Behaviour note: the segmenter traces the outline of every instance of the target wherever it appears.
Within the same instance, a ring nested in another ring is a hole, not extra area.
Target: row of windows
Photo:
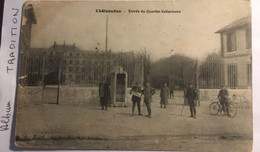
[[[106,78],[106,76],[99,76],[89,75],[81,74],[83,75],[78,75],[68,74],[66,77],[67,81],[74,80],[83,80],[87,81],[85,80],[90,81],[103,79],[104,81]]]
[[[87,72],[91,73],[92,72],[101,73],[102,72],[103,73],[111,70],[109,69],[111,68],[103,68],[105,67],[101,68],[90,68],[92,67],[84,68],[86,67],[79,69],[81,68],[75,67],[77,68],[69,67],[66,72],[77,72],[75,73],[79,72],[86,73]]]
[[[70,59],[72,60],[64,60],[63,63],[64,65],[69,64],[71,65],[76,64],[74,65],[83,64],[90,64],[88,65],[92,64],[99,65],[103,65],[105,64],[110,65],[114,63],[115,65],[116,63],[116,61],[111,61],[97,60],[92,60],[94,61],[90,60],[80,60],[76,59],[78,60],[74,60]]]
[[[63,53],[62,55],[66,56],[75,57],[88,57],[86,56],[93,57],[114,57],[112,58],[121,57],[119,58],[123,57],[127,57],[127,55],[123,54],[112,54],[96,53],[76,53],[71,51],[70,53]],[[58,52],[54,50],[55,51],[50,51],[46,54],[53,56],[60,55],[60,52]],[[43,52],[41,51],[37,51],[37,53],[36,54],[40,52]]]

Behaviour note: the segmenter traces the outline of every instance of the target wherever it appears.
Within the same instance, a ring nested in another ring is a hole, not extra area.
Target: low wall
[[[16,103],[21,104],[38,104],[42,103],[42,87],[32,87],[28,86],[24,87],[20,86],[18,88],[18,94],[17,96],[18,102]]]
[[[82,105],[99,105],[98,87],[91,87],[61,86],[59,96],[59,104]],[[57,86],[48,86],[44,89],[41,87],[29,87],[31,86],[22,87],[20,86],[18,90],[18,104],[30,104],[53,103],[57,103]],[[252,106],[252,89],[229,89],[229,96],[233,102],[238,106],[236,107],[248,108]],[[206,102],[210,103],[216,100],[218,95],[219,89],[200,89],[199,94],[200,98],[200,102]],[[126,105],[128,106],[132,105],[130,92],[130,88],[127,88],[126,99]],[[179,91],[175,90],[175,95],[179,99],[183,98],[183,91]],[[155,99],[159,100],[159,89],[155,95]]]
[[[59,104],[81,105],[99,105],[99,92],[98,87],[80,87],[72,86],[74,87],[68,86],[61,86],[59,92]],[[34,104],[49,103],[53,104],[57,103],[57,93],[58,91],[57,86],[46,86],[43,90],[42,87],[34,86],[29,86],[21,87],[21,85],[18,89],[18,104]],[[130,88],[127,88],[126,101],[126,105],[130,105],[131,101]]]
[[[244,108],[248,108],[252,106],[252,90],[250,89],[228,89],[229,93],[229,97],[233,103],[235,103],[237,107]],[[199,94],[201,103],[202,102],[212,102],[217,100],[218,92],[219,94],[219,89],[200,89]]]
[[[97,87],[68,87],[64,86],[66,87],[61,87],[60,92],[60,104],[64,104],[81,105],[99,105],[99,88]],[[129,105],[131,98],[128,92],[130,92],[130,91],[129,87],[127,90],[126,99],[126,104]]]

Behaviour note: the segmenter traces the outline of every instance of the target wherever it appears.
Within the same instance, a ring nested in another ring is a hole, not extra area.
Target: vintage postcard
[[[253,141],[252,94],[252,46],[251,5],[249,0],[196,0],[146,1],[51,1],[23,1],[21,8],[14,8],[10,10],[13,14],[10,24],[20,21],[18,25],[10,29],[11,36],[19,36],[17,41],[9,41],[8,65],[4,66],[6,73],[15,73],[17,77],[15,100],[14,117],[11,138],[11,149],[40,150],[113,150],[161,151],[246,152],[252,151]],[[1,130],[7,130],[10,114],[11,101],[0,106],[6,107],[6,114],[1,120]],[[19,50],[16,57],[11,51],[15,49]],[[13,69],[13,64],[17,65],[17,70]]]

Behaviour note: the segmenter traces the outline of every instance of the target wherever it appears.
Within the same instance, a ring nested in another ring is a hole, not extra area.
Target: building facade
[[[219,33],[221,38],[221,55],[223,59],[224,64],[223,73],[224,84],[228,87],[231,88],[250,88],[252,85],[252,60],[251,37],[251,17],[247,17],[240,19],[224,27],[215,33]]]
[[[139,56],[134,54],[134,51],[128,52],[123,52],[101,51],[95,50],[97,51],[82,50],[75,46],[75,44],[71,45],[64,44],[58,45],[55,41],[52,47],[46,48],[31,48],[28,58],[29,64],[25,67],[28,71],[27,76],[27,85],[39,85],[43,83],[46,84],[74,84],[91,86],[92,85],[96,85],[102,81],[106,81],[114,67],[122,67],[128,74],[128,86],[131,86],[136,81],[143,80],[143,75],[138,67],[142,67],[142,60]]]

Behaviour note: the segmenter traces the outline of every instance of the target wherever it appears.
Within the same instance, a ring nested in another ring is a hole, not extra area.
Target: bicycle
[[[211,115],[219,115],[217,114],[222,113],[223,109],[222,110],[222,105],[221,105],[219,100],[212,102],[209,106],[209,111]],[[237,113],[237,107],[230,101],[228,101],[229,109],[229,114],[231,118],[235,117]]]

